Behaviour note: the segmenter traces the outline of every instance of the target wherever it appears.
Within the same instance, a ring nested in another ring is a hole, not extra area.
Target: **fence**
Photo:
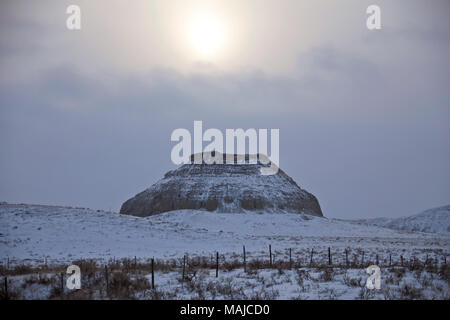
[[[241,268],[246,273],[256,269],[274,268],[279,269],[304,268],[365,268],[371,264],[375,264],[381,267],[407,267],[413,270],[419,268],[438,268],[446,265],[446,253],[432,255],[427,252],[425,260],[411,254],[408,259],[402,254],[396,256],[391,252],[373,253],[360,249],[343,248],[339,249],[330,247],[323,249],[303,249],[295,252],[294,248],[287,248],[280,251],[274,251],[270,243],[266,252],[266,258],[261,254],[254,256],[252,260],[248,260],[250,253],[243,244],[242,255],[231,255],[230,259],[216,251],[214,257],[196,256],[190,257],[186,253],[180,262],[176,260],[156,260],[152,257],[149,262],[138,261],[136,256],[132,259],[125,258],[120,260],[114,258],[104,265],[104,289],[108,297],[110,289],[111,275],[118,272],[132,272],[136,274],[140,271],[151,271],[151,288],[155,289],[156,284],[155,271],[160,270],[180,270],[182,282],[188,280],[193,270],[204,269],[215,270],[215,277],[219,278],[219,270],[229,271]],[[1,266],[4,277],[2,299],[9,299],[8,285],[11,280],[7,275],[21,274],[20,269],[16,270],[18,266],[11,268],[9,257],[6,263],[6,268]],[[83,272],[98,273],[97,262],[88,260],[79,261],[79,265]],[[44,267],[31,268],[33,267],[22,268],[25,274],[43,272],[46,268],[50,268],[46,257]],[[59,288],[62,296],[64,295],[64,279],[65,271],[61,265],[60,280]],[[58,267],[52,270],[57,271]]]

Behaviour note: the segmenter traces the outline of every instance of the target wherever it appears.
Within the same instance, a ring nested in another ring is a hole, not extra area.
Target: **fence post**
[[[377,253],[376,258],[376,264],[378,267],[379,263],[379,257]]]
[[[218,277],[219,263],[219,254],[220,253],[216,252],[216,278]]]
[[[362,251],[362,263],[361,263],[363,267],[364,265],[364,251]]]
[[[246,255],[245,244],[243,247],[243,252],[244,266],[244,272],[246,272]]]
[[[292,266],[292,250],[293,249],[289,248],[289,267],[291,270]]]
[[[186,255],[184,255],[183,258],[183,269],[182,280],[184,283],[185,278],[185,274],[186,260]]]
[[[347,267],[349,263],[348,262],[348,250],[346,247],[345,252],[345,257],[346,265]]]
[[[328,246],[328,264],[331,265],[332,265],[331,250],[330,246],[329,248]]]
[[[390,253],[389,258],[389,266],[391,266],[392,262],[392,257]]]
[[[8,300],[8,281],[6,275],[4,279],[5,296],[5,300]]]
[[[106,295],[108,295],[109,291],[109,286],[108,273],[108,269],[106,264],[105,266],[105,277],[106,291]]]
[[[272,267],[272,255],[271,246],[269,243],[269,257],[270,261],[269,259],[270,263],[270,267]]]
[[[401,261],[401,265],[403,268],[403,256],[402,255],[400,257]]]
[[[154,289],[154,282],[155,284],[154,275],[154,258],[152,258],[151,260],[151,264],[152,280],[152,289]]]
[[[315,250],[311,249],[310,262],[310,266],[312,266],[313,262],[313,257],[314,251]]]
[[[65,295],[64,294],[64,274],[62,271],[60,275],[61,285],[61,296]]]

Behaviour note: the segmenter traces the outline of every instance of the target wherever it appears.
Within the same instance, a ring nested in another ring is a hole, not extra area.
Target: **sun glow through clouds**
[[[210,59],[216,56],[223,47],[225,40],[225,27],[218,17],[210,13],[200,13],[192,16],[188,28],[188,36],[191,45],[198,55],[202,58]]]

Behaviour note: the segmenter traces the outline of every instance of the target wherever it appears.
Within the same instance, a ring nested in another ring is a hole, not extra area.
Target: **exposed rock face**
[[[323,216],[320,206],[315,196],[299,187],[292,178],[279,169],[277,173],[272,175],[261,175],[261,168],[269,166],[261,164],[258,160],[258,164],[186,164],[175,170],[167,172],[163,178],[148,189],[138,194],[124,203],[121,208],[120,213],[138,216],[147,216],[173,210],[194,209],[213,211],[224,213],[255,211],[297,213],[302,213],[319,216]],[[245,159],[248,163],[248,154]]]

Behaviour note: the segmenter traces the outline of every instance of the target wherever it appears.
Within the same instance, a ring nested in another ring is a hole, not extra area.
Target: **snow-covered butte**
[[[280,213],[298,213],[319,216],[323,215],[318,201],[314,195],[299,187],[295,181],[279,168],[275,174],[267,175],[260,173],[270,165],[256,160],[257,155],[231,155],[234,160],[235,164],[224,163],[228,155],[218,153],[224,159],[222,164],[193,163],[194,154],[191,158],[192,163],[185,164],[174,170],[167,172],[163,178],[146,190],[125,202],[122,206],[120,213],[139,216],[148,216],[170,211],[187,209],[212,211],[223,213],[243,213],[248,211]],[[257,163],[250,163],[252,158]]]

